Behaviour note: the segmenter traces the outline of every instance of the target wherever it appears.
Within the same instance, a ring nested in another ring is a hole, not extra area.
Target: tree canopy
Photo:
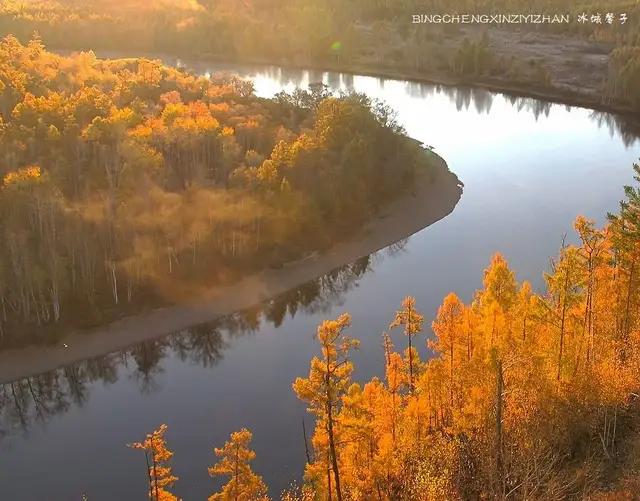
[[[100,60],[90,51],[65,57],[48,52],[37,37],[24,46],[12,35],[0,41],[0,232],[7,243],[0,251],[0,332],[6,341],[16,341],[23,326],[40,326],[69,321],[78,309],[89,311],[86,324],[101,322],[118,313],[130,311],[142,303],[179,301],[209,285],[235,279],[245,273],[281,263],[332,243],[372,215],[380,206],[409,186],[416,169],[430,170],[430,162],[419,144],[407,138],[394,121],[390,109],[359,94],[332,96],[321,86],[268,100],[254,97],[252,83],[227,74],[204,78],[145,59]]]
[[[353,381],[349,352],[358,343],[347,334],[352,322],[348,313],[321,323],[316,332],[321,354],[311,360],[309,377],[296,379],[292,387],[316,420],[302,486],[281,494],[284,501],[325,499],[366,500],[570,499],[609,500],[635,499],[640,485],[640,284],[640,251],[638,186],[629,186],[618,213],[610,216],[610,223],[601,230],[583,216],[576,218],[577,245],[563,245],[546,276],[547,289],[535,294],[527,282],[519,283],[504,256],[495,254],[485,271],[482,289],[466,304],[452,292],[445,297],[432,324],[435,337],[427,341],[431,357],[421,361],[417,351],[395,352],[390,336],[384,333],[385,376],[361,383]],[[407,296],[391,325],[404,326],[404,333],[415,342],[423,321],[416,299]],[[243,430],[244,441],[235,450],[243,466],[255,456],[246,446],[251,434]],[[228,452],[241,435],[234,434],[223,450]],[[635,165],[636,180],[640,183],[640,166]]]

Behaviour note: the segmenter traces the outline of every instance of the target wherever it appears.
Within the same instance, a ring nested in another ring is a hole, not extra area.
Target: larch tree
[[[509,267],[508,263],[501,253],[497,253],[493,255],[490,265],[484,272],[483,284],[484,288],[482,296],[484,302],[491,302],[495,301],[505,313],[511,308],[516,298],[516,285],[514,272]]]
[[[521,341],[524,343],[527,338],[527,331],[534,306],[534,298],[531,285],[528,281],[524,281],[518,291],[516,303],[516,314],[520,324]]]
[[[477,293],[477,307],[483,321],[485,336],[485,345],[489,350],[503,345],[505,338],[511,331],[511,309],[516,300],[517,290],[514,272],[510,269],[507,260],[499,253],[495,253],[492,258],[490,265],[484,270],[483,289]]]
[[[572,308],[581,301],[582,289],[582,280],[578,252],[576,248],[563,246],[558,261],[552,261],[552,272],[545,276],[548,286],[551,302],[550,311],[555,313],[552,322],[558,329],[558,342],[556,378],[559,382],[561,378],[566,348],[566,336],[571,323],[570,313]]]
[[[219,476],[226,476],[230,478],[220,492],[208,497],[209,501],[268,501],[267,489],[261,477],[253,472],[250,464],[256,457],[255,452],[249,448],[252,438],[252,434],[248,429],[244,428],[239,431],[232,433],[229,439],[222,448],[214,448],[214,454],[221,459],[207,470],[212,477]]]
[[[412,341],[413,337],[420,333],[422,329],[424,317],[415,309],[415,298],[408,296],[402,302],[401,309],[396,312],[394,320],[390,325],[390,329],[397,327],[403,327],[403,331],[408,339],[409,378],[409,384],[410,392],[413,393],[415,388],[414,381],[414,358]]]
[[[454,402],[454,360],[458,336],[463,334],[462,330],[464,318],[464,305],[455,293],[450,293],[445,298],[442,305],[439,307],[436,318],[432,324],[432,327],[437,337],[437,341],[429,343],[430,347],[443,354],[448,358],[449,372],[449,387],[450,405],[453,410]]]
[[[397,440],[397,432],[400,409],[403,402],[403,397],[400,390],[406,385],[407,379],[403,361],[401,356],[393,350],[393,345],[390,337],[387,333],[383,333],[383,341],[385,353],[385,376],[387,392],[391,400],[391,407],[389,415],[391,428],[392,444],[392,448],[395,449]]]
[[[337,427],[338,417],[342,407],[342,399],[350,385],[353,366],[349,359],[349,351],[358,346],[359,342],[348,337],[342,332],[350,325],[351,317],[347,314],[342,314],[335,320],[323,321],[317,329],[317,338],[321,346],[322,357],[313,357],[310,366],[309,376],[305,378],[297,378],[293,384],[293,388],[298,397],[309,404],[308,410],[317,417],[315,444],[322,444],[321,436],[326,435],[327,451],[317,451],[316,462],[326,459],[330,467],[327,471],[327,495],[330,500],[332,495],[331,476],[332,471],[335,485],[335,491],[338,501],[344,500],[340,476],[337,437],[339,431]]]
[[[595,228],[594,222],[580,215],[574,222],[574,228],[578,234],[582,244],[579,250],[579,258],[581,259],[585,285],[584,314],[582,332],[576,365],[578,369],[583,344],[586,344],[586,364],[591,361],[594,339],[594,297],[597,286],[598,272],[606,258],[605,252],[608,238],[607,231],[602,231]]]
[[[378,453],[378,444],[385,430],[385,421],[379,414],[385,410],[387,392],[383,385],[376,377],[362,387],[358,384],[353,383],[343,398],[343,406],[340,418],[343,434],[341,442],[343,446],[342,453],[342,476],[345,480],[345,490],[349,499],[375,499],[382,500],[381,473],[383,469]]]
[[[618,333],[623,345],[622,352],[626,352],[630,333],[634,325],[634,321],[637,316],[637,311],[640,268],[640,187],[626,186],[624,188],[626,199],[620,202],[620,208],[618,214],[609,214],[615,258],[622,275],[619,290],[623,290],[623,296],[619,302]],[[634,179],[640,183],[640,164],[633,164]]]
[[[144,451],[147,469],[149,490],[148,491],[148,499],[155,501],[178,501],[178,498],[166,489],[170,487],[179,479],[172,473],[172,469],[169,463],[174,453],[167,448],[165,436],[168,427],[163,423],[158,429],[147,435],[143,441],[129,444],[129,447]]]

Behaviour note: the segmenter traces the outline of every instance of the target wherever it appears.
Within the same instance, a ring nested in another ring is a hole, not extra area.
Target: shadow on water
[[[162,361],[171,354],[183,361],[199,365],[205,368],[214,368],[237,337],[257,333],[264,321],[278,328],[288,315],[323,313],[342,303],[344,295],[358,285],[358,281],[385,255],[394,256],[401,252],[409,242],[405,239],[380,252],[364,257],[257,306],[170,334],[160,339],[145,341],[125,350],[78,362],[46,373],[0,385],[0,440],[12,433],[26,433],[34,423],[45,424],[53,416],[64,413],[74,407],[83,407],[90,397],[89,386],[97,381],[107,386],[124,377],[134,380],[141,395],[152,393],[157,390],[156,377],[163,372]]]

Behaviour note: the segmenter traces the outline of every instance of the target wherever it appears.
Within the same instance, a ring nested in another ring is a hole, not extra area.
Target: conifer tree
[[[566,347],[566,336],[571,324],[570,310],[581,301],[582,287],[577,248],[563,246],[560,252],[559,261],[552,261],[552,272],[546,275],[551,302],[550,312],[553,312],[552,323],[556,325],[558,330],[558,343],[556,379],[560,381],[564,364],[564,358]]]
[[[454,391],[454,361],[457,339],[462,333],[462,326],[464,314],[464,306],[458,297],[455,293],[451,293],[445,297],[442,305],[439,307],[436,319],[431,325],[437,337],[437,341],[429,343],[430,347],[444,354],[448,358],[449,372],[449,383],[450,405],[453,409]]]
[[[420,313],[416,311],[415,304],[415,298],[408,296],[402,301],[401,309],[397,311],[394,319],[389,328],[391,329],[402,325],[404,333],[408,339],[409,378],[409,384],[410,392],[414,393],[414,356],[412,342],[413,337],[422,331],[422,327],[424,318]]]
[[[627,351],[630,333],[637,318],[637,313],[640,266],[640,187],[624,186],[626,200],[621,201],[618,214],[608,214],[613,235],[612,241],[615,254],[615,258],[622,275],[622,282],[618,288],[624,291],[619,303],[618,326],[618,334],[621,341],[623,354]],[[633,164],[634,180],[640,183],[640,164]]]
[[[162,424],[158,429],[147,435],[143,441],[129,444],[129,447],[144,451],[147,466],[149,487],[148,496],[150,500],[157,501],[178,501],[178,498],[166,489],[172,486],[179,478],[172,474],[172,469],[169,463],[174,453],[167,448],[165,434],[168,428],[166,424]]]
[[[348,357],[350,350],[358,346],[358,342],[346,336],[343,332],[350,324],[352,318],[347,314],[343,314],[335,320],[323,321],[317,329],[317,338],[321,346],[322,358],[315,357],[312,359],[308,378],[297,378],[293,384],[293,388],[299,398],[309,404],[308,410],[317,416],[314,445],[319,445],[322,450],[317,451],[316,462],[322,463],[324,458],[332,472],[335,485],[335,491],[338,501],[342,501],[343,497],[340,474],[337,437],[340,431],[337,423],[342,404],[342,398],[349,388],[353,366]],[[327,494],[330,499],[332,495],[331,475],[327,469]]]
[[[253,435],[246,427],[241,430],[233,433],[223,447],[214,449],[215,455],[221,459],[208,470],[210,476],[226,476],[230,477],[220,492],[208,497],[209,501],[268,501],[266,486],[261,478],[251,470],[250,462],[254,460],[256,455],[249,447]]]

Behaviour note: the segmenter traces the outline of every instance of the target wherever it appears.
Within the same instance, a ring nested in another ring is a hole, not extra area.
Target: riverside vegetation
[[[0,233],[6,243],[0,250],[0,336],[4,347],[27,342],[31,331],[46,333],[78,321],[94,324],[157,302],[177,301],[215,283],[230,282],[248,271],[280,265],[350,234],[385,202],[409,188],[418,170],[433,170],[428,152],[405,136],[388,109],[361,95],[329,96],[321,85],[270,100],[254,97],[250,83],[228,76],[198,77],[146,59],[99,60],[90,52],[64,57],[46,51],[39,37],[55,46],[207,53],[221,57],[286,57],[307,62],[352,64],[372,39],[372,57],[380,63],[394,59],[423,71],[438,63],[468,78],[508,71],[513,62],[496,60],[485,37],[460,42],[459,48],[438,58],[438,40],[402,21],[397,2],[351,1],[352,11],[336,0],[280,2],[183,1],[143,2],[7,1],[0,6],[0,32],[16,34],[0,41]],[[322,322],[318,329],[319,355],[311,361],[308,375],[293,381],[293,390],[316,420],[305,441],[307,452],[303,484],[281,493],[282,500],[582,499],[633,500],[640,488],[640,275],[640,189],[629,186],[619,211],[602,230],[582,216],[574,222],[579,244],[563,246],[546,277],[547,289],[537,294],[528,283],[518,283],[503,256],[496,254],[484,274],[483,287],[467,305],[451,292],[433,319],[424,319],[414,298],[405,298],[388,329],[405,335],[406,347],[394,348],[389,334],[382,334],[383,377],[354,382],[350,353],[359,343],[348,336],[349,314]],[[207,472],[222,484],[211,500],[267,500],[270,491],[253,467],[252,433],[239,423],[227,442],[214,450]],[[617,44],[606,83],[616,97],[638,106],[637,7],[612,0],[610,10],[629,10],[630,23],[614,40],[604,26],[573,27],[577,35]],[[169,428],[164,425],[130,446],[147,468],[148,499],[176,500]],[[184,334],[169,342],[184,345],[182,355],[215,360],[223,346],[215,332],[207,337]],[[7,385],[22,420],[25,394],[33,395],[39,417],[62,406],[39,406],[53,395],[45,375],[42,394],[33,391],[30,380]],[[133,353],[149,372],[162,355],[162,347],[147,343]],[[90,359],[88,374],[113,373],[110,364]],[[434,333],[426,342],[432,356],[422,359],[416,347],[424,344],[429,323]],[[519,10],[522,1],[494,2],[500,9]],[[455,9],[482,8],[484,1],[460,2]],[[547,80],[544,64],[529,68],[542,81]],[[277,320],[284,316],[283,304],[274,304],[270,313]],[[578,11],[583,7],[563,0],[552,5]],[[423,10],[423,4],[407,0],[401,8]],[[545,11],[553,4],[542,0],[528,4]],[[82,386],[72,369],[64,368],[74,385]],[[416,42],[398,48],[398,35]]]
[[[481,0],[432,1],[344,0],[255,0],[239,3],[234,0],[126,0],[115,3],[102,0],[79,2],[75,0],[5,0],[0,8],[0,34],[14,34],[24,43],[37,31],[49,45],[58,48],[139,51],[312,66],[329,66],[345,70],[398,72],[416,77],[442,77],[503,87],[575,97],[584,89],[571,78],[580,71],[583,87],[588,80],[594,87],[590,102],[638,111],[640,96],[637,83],[640,78],[640,9],[635,1],[608,0],[595,5],[590,1],[506,0],[488,2]],[[410,16],[423,13],[504,13],[569,14],[573,22],[554,25],[526,24],[508,27],[497,26],[413,25]],[[532,51],[525,44],[512,52],[503,48],[525,38],[529,44],[543,41],[551,35],[559,35],[564,39]],[[564,59],[557,59],[553,53],[562,52],[569,40],[589,40],[595,44],[574,51]],[[575,20],[582,13],[600,16],[601,22],[580,23]],[[593,64],[604,56],[609,63],[602,66],[602,74],[593,79]],[[608,24],[604,17],[609,12],[615,14],[615,23]],[[563,85],[571,87],[571,93],[561,93]],[[623,25],[619,20],[620,13],[628,16]]]
[[[423,333],[425,321],[412,297],[406,297],[388,328],[401,330],[407,339],[407,349],[396,351],[387,332],[381,338],[385,356],[384,376],[361,384],[352,381],[353,366],[348,355],[359,343],[346,334],[351,321],[348,313],[321,323],[316,332],[321,354],[312,359],[308,376],[295,379],[293,389],[316,420],[307,459],[303,485],[281,493],[284,501],[327,499],[348,500],[563,499],[636,500],[640,484],[640,188],[628,186],[619,213],[609,216],[609,224],[600,230],[587,218],[577,217],[574,226],[580,243],[563,246],[545,277],[547,289],[538,295],[527,282],[518,283],[503,256],[496,254],[484,274],[482,287],[466,305],[453,292],[445,297],[431,325],[435,336],[426,342],[433,356],[422,361],[415,347]],[[209,468],[210,476],[227,478],[227,483],[210,500],[267,500],[267,487],[250,465],[256,454],[250,447],[252,433],[244,428],[232,434],[225,446],[213,450],[219,461]],[[177,479],[172,472],[164,425],[134,447],[144,450],[149,468],[149,499],[178,499],[170,491]],[[634,165],[635,178],[640,184],[640,166]]]
[[[265,100],[254,96],[252,83],[229,76],[200,77],[145,59],[99,60],[91,52],[65,57],[47,52],[38,38],[24,45],[10,35],[0,41],[0,230],[4,243],[0,251],[0,340],[6,345],[26,342],[34,327],[76,324],[80,315],[83,324],[96,324],[145,305],[177,301],[194,295],[212,284],[227,283],[247,273],[284,263],[326,246],[349,234],[386,202],[409,188],[417,171],[428,176],[436,168],[430,153],[405,135],[389,108],[357,93],[333,98],[322,85]]]

